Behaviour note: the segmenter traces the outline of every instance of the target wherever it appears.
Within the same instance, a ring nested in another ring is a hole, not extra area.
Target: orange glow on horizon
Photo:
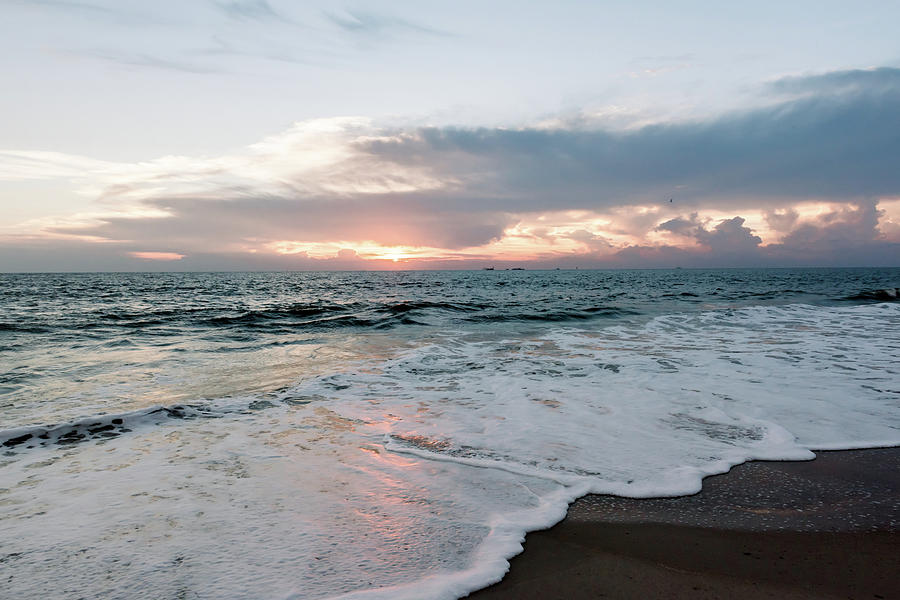
[[[145,260],[164,261],[174,261],[183,259],[186,255],[172,252],[143,252],[137,251],[135,252],[129,252],[129,255],[133,257]]]
[[[514,262],[547,261],[582,256],[590,256],[601,259],[628,247],[641,246],[650,247],[671,246],[700,251],[706,249],[689,228],[683,235],[659,228],[662,223],[678,218],[693,222],[710,232],[722,222],[738,217],[743,218],[743,226],[761,239],[761,246],[779,243],[795,227],[805,224],[816,224],[823,219],[841,219],[857,210],[855,204],[830,201],[808,201],[786,205],[782,208],[736,207],[728,210],[646,205],[613,207],[602,211],[577,210],[524,214],[497,238],[481,245],[455,249],[432,246],[388,245],[374,240],[356,241],[310,242],[287,240],[264,243],[258,249],[284,255],[301,254],[313,259],[368,263],[375,262],[414,266],[421,261],[501,261]],[[881,226],[882,234],[888,238],[900,238],[900,199],[890,198],[879,204],[884,216]],[[772,215],[794,216],[788,229],[776,229],[771,220]]]
[[[362,241],[308,242],[283,240],[267,244],[268,249],[278,254],[287,255],[304,253],[311,258],[324,259],[340,258],[370,260],[385,260],[395,262],[405,261],[411,259],[433,258],[445,255],[447,250],[435,247],[399,246],[382,245],[374,241]]]

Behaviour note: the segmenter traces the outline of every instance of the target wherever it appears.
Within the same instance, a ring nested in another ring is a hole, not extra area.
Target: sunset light
[[[900,557],[900,362],[900,1],[722,1],[414,0],[0,0],[0,587],[2,599],[399,600],[895,598]]]
[[[183,259],[185,255],[171,252],[131,252],[130,254],[136,258],[147,260],[162,261],[174,261]]]

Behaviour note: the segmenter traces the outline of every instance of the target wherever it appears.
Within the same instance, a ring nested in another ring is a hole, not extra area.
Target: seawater
[[[811,459],[812,450],[900,445],[900,380],[896,341],[900,338],[899,269],[812,269],[806,270],[530,271],[343,273],[0,274],[0,584],[9,597],[100,598],[457,598],[500,579],[528,531],[560,521],[572,499],[593,492],[644,498],[698,492],[703,477],[750,459]]]

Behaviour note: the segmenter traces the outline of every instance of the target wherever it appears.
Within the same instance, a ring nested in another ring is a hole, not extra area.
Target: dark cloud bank
[[[294,269],[365,268],[366,264],[348,255],[324,262],[300,255],[277,257],[217,251],[220,240],[373,240],[386,245],[419,245],[458,250],[500,239],[505,229],[527,214],[574,209],[602,211],[612,208],[658,203],[675,196],[677,215],[655,229],[695,243],[693,250],[672,246],[638,246],[531,263],[546,267],[791,266],[900,265],[900,245],[882,238],[877,198],[900,197],[900,69],[883,68],[782,79],[767,86],[768,105],[703,121],[659,124],[621,132],[574,126],[554,129],[479,129],[433,128],[388,132],[394,137],[356,143],[359,160],[422,170],[453,185],[438,191],[380,194],[334,194],[329,196],[261,195],[248,190],[205,197],[158,198],[146,202],[173,215],[162,219],[110,219],[96,226],[57,232],[128,241],[98,245],[74,242],[18,242],[0,246],[0,270],[172,269]],[[784,234],[781,243],[764,246],[737,212],[747,206],[766,211],[769,227]],[[808,200],[840,201],[847,207],[805,222],[799,221],[791,205]],[[181,252],[186,258],[175,263],[153,264],[126,257],[127,251]],[[459,268],[497,262],[450,260],[414,263],[418,267]],[[703,222],[696,213],[704,208],[734,213],[734,218],[717,223]]]
[[[900,266],[900,244],[879,240],[876,226],[879,212],[875,201],[868,201],[844,210],[826,214],[814,224],[803,225],[792,230],[780,243],[761,246],[761,239],[745,226],[743,217],[735,217],[708,228],[697,221],[696,216],[674,219],[661,224],[659,228],[692,238],[702,247],[700,251],[665,246],[657,247],[629,247],[617,253],[616,262],[629,266],[683,266],[706,267],[724,266],[743,267],[768,266]]]

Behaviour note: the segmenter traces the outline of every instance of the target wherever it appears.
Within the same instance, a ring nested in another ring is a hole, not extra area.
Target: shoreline
[[[752,461],[738,465],[725,474],[707,477],[699,494],[674,498],[633,499],[589,494],[571,505],[565,519],[550,529],[527,534],[524,551],[510,561],[510,570],[501,582],[467,595],[474,600],[626,598],[778,598],[795,599],[828,598],[885,599],[898,597],[896,573],[900,560],[900,447],[817,452],[815,460],[795,462]]]

